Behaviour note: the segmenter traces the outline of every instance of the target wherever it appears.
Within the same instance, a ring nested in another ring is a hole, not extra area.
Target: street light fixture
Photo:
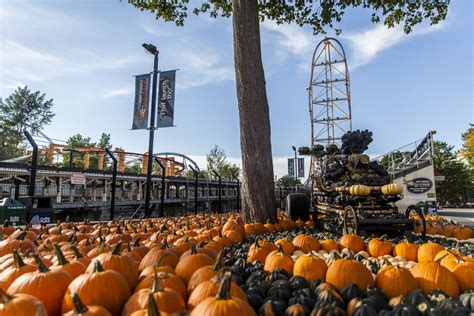
[[[151,180],[153,161],[153,153],[154,133],[155,127],[156,105],[157,82],[158,66],[158,56],[159,52],[155,45],[145,43],[141,45],[146,51],[154,56],[152,97],[151,100],[150,123],[149,144],[148,155],[149,155],[147,167],[146,189],[145,196],[145,217],[148,217],[150,214],[150,208],[151,184]]]

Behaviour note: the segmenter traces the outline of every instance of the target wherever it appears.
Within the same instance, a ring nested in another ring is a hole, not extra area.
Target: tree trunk
[[[243,176],[241,192],[242,210],[246,221],[258,221],[263,223],[268,220],[276,222],[276,202],[275,198],[270,125],[269,110],[266,92],[264,72],[262,63],[260,41],[260,34],[257,5],[257,0],[233,0],[233,23],[234,59],[236,78],[236,83],[240,123],[240,131],[242,162],[242,172]]]

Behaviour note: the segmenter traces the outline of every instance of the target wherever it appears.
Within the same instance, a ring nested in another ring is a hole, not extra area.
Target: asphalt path
[[[438,211],[438,215],[442,216],[449,220],[454,220],[454,221],[469,227],[474,228],[474,208],[446,208]]]

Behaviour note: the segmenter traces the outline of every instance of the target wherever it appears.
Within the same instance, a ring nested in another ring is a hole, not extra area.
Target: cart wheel
[[[355,210],[351,206],[347,206],[345,209],[343,220],[343,226],[344,230],[343,233],[346,234],[358,234],[358,223],[357,214]]]
[[[421,233],[421,237],[425,239],[426,233],[426,224],[425,219],[423,213],[419,207],[414,205],[409,205],[405,213],[406,218],[410,218],[410,216],[415,215],[419,218],[418,219],[413,221],[413,231],[417,233]]]

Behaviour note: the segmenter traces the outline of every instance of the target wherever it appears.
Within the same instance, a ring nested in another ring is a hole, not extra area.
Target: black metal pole
[[[297,154],[297,151],[295,146],[292,146],[293,149],[295,154],[294,163],[295,182],[295,193],[297,190],[298,173]]]
[[[240,181],[237,176],[233,175],[233,178],[236,180],[237,184],[237,211],[240,211],[240,202],[241,204],[240,197]]]
[[[155,50],[154,55],[153,80],[151,105],[150,118],[149,146],[148,153],[147,177],[146,181],[145,204],[145,217],[149,216],[150,209],[149,208],[150,204],[152,168],[153,154],[154,133],[155,127],[156,103],[157,85],[158,63],[158,50]]]
[[[193,172],[195,177],[194,188],[194,212],[196,216],[198,212],[198,173],[190,164],[189,167]]]
[[[165,188],[166,169],[166,168],[158,158],[155,158],[156,161],[162,169],[162,179],[161,188],[160,207],[160,215],[158,216],[163,217],[164,215],[164,206]]]
[[[113,174],[112,179],[111,196],[110,215],[110,220],[114,220],[115,206],[116,184],[117,168],[117,160],[114,156],[112,152],[107,148],[105,148],[105,150],[109,157],[112,159],[113,163]]]
[[[25,130],[24,134],[31,145],[33,149],[31,166],[29,182],[29,189],[28,194],[30,197],[34,196],[35,190],[36,175],[37,171],[38,157],[38,147],[36,143],[29,132]]]
[[[222,179],[220,175],[214,170],[212,170],[212,171],[216,177],[217,177],[219,182],[218,183],[218,213],[222,213],[222,194],[221,189]]]

